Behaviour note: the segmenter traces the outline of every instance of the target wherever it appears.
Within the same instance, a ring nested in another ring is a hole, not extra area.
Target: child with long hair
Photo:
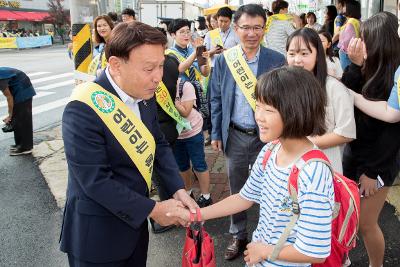
[[[370,267],[381,267],[384,261],[385,243],[383,234],[378,223],[379,216],[384,204],[390,187],[393,183],[400,169],[397,159],[400,148],[400,123],[389,123],[375,119],[356,107],[355,112],[357,131],[357,139],[345,148],[343,161],[344,175],[359,181],[360,185],[360,193],[365,196],[361,199],[360,230],[369,258]],[[400,39],[397,33],[398,21],[396,16],[388,12],[380,12],[364,21],[361,27],[361,40],[365,43],[364,54],[359,61],[352,58],[352,62],[343,74],[342,81],[351,89],[366,99],[373,101],[375,106],[388,100],[395,84],[393,80],[399,79],[397,71],[400,65]],[[349,43],[349,55],[353,55],[354,42]],[[377,182],[379,178],[384,182],[384,187],[377,189]]]
[[[348,89],[338,80],[327,73],[327,67],[324,48],[317,32],[311,29],[304,28],[294,32],[287,40],[287,61],[289,66],[296,66],[301,67],[314,74],[327,96],[326,115],[325,121],[327,128],[327,132],[322,135],[309,137],[311,141],[321,149],[328,157],[335,171],[342,173],[342,155],[343,145],[351,141],[356,138],[356,130],[354,117],[353,98]]]
[[[322,43],[323,47],[325,51],[327,66],[327,70],[328,74],[340,80],[342,76],[343,72],[340,62],[339,58],[335,57],[333,53],[332,38],[331,34],[328,32],[322,30],[322,31],[319,32],[319,37]]]
[[[304,153],[317,148],[306,136],[321,135],[325,132],[325,110],[326,96],[319,83],[311,73],[300,68],[292,67],[283,67],[269,72],[260,76],[256,86],[256,103],[255,118],[259,128],[260,140],[267,143],[259,154],[248,179],[239,193],[232,195],[213,205],[201,209],[201,218],[205,220],[231,215],[249,209],[255,202],[260,205],[259,221],[251,242],[244,253],[247,266],[309,266],[313,263],[321,263],[330,255],[331,243],[331,224],[334,202],[333,178],[328,166],[322,162],[311,161],[306,163],[299,173],[298,179],[298,201],[301,212],[293,230],[275,261],[270,258],[273,250],[292,215],[291,207],[292,203],[288,189],[288,178],[294,163],[298,161]],[[170,212],[169,216],[178,216],[189,221],[189,211],[183,209],[179,211]],[[274,147],[267,162],[263,163],[265,154],[275,139],[279,139],[280,143]]]

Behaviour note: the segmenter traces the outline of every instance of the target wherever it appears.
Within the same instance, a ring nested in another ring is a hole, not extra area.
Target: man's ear
[[[111,68],[112,72],[117,73],[119,74],[122,62],[121,63],[122,59],[115,56],[111,56],[108,60],[109,67]]]

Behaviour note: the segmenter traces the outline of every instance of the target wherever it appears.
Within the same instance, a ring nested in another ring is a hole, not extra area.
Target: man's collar
[[[107,78],[114,89],[115,90],[122,101],[122,102],[127,103],[128,101],[132,101],[133,103],[137,102],[138,103],[143,100],[141,99],[136,99],[130,96],[123,91],[114,81],[109,72],[109,67],[106,67],[105,72]]]
[[[241,45],[240,44],[240,48],[242,52],[242,54],[247,62],[257,62],[259,58],[261,47],[261,46],[260,44],[257,52],[255,56],[252,60],[248,60],[244,51]]]

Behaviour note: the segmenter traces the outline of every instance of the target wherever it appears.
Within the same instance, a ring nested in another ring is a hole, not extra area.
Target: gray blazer
[[[221,54],[216,59],[210,84],[211,92],[211,113],[212,127],[211,140],[222,140],[224,152],[225,151],[232,111],[233,109],[236,84],[223,55]],[[258,65],[257,78],[262,74],[271,70],[282,66],[286,64],[286,60],[283,55],[270,49],[261,46]]]

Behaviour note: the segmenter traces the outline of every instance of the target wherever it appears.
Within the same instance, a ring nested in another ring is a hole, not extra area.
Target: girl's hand
[[[252,242],[247,245],[245,252],[244,250],[244,254],[245,256],[244,259],[245,261],[248,266],[252,266],[253,265],[261,262],[265,260],[271,255],[273,248],[272,246],[258,242]]]
[[[348,44],[347,53],[351,62],[359,66],[362,66],[366,57],[366,51],[364,42],[359,38],[352,38]]]
[[[175,104],[176,109],[180,112],[184,111],[185,109],[181,102],[180,98],[177,97],[175,100],[174,104]]]
[[[210,52],[208,51],[206,51],[202,53],[202,57],[203,57],[208,59],[210,56]]]
[[[364,174],[362,174],[359,179],[360,185],[360,191],[359,193],[365,197],[373,196],[374,194],[378,192],[376,179],[372,179],[367,176]]]

